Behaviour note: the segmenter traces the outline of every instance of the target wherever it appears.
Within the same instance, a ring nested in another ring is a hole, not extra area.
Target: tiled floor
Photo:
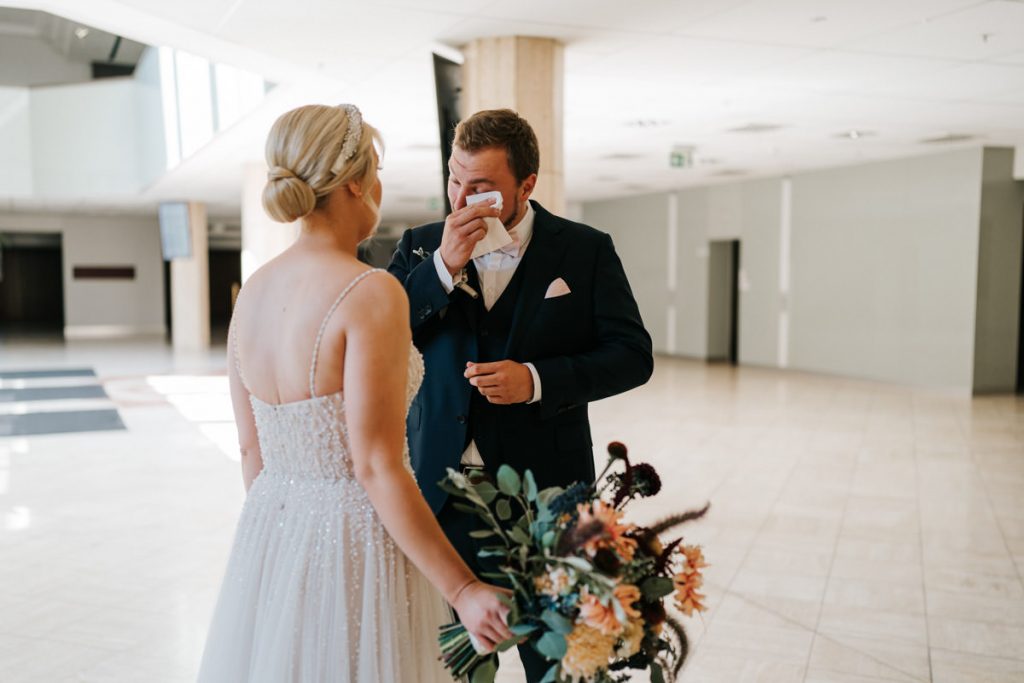
[[[1024,681],[1024,400],[1010,396],[978,399],[842,379],[659,359],[654,380],[642,390],[592,406],[596,444],[624,440],[635,458],[656,464],[667,486],[659,498],[635,507],[638,522],[712,500],[709,518],[689,530],[688,540],[705,544],[710,612],[687,623],[694,650],[682,680],[688,683],[866,683],[893,682],[979,683]],[[0,347],[0,370],[94,366],[128,430],[0,439],[0,682],[172,682],[193,680],[242,495],[220,354],[177,357],[158,345],[89,345]],[[498,676],[503,683],[520,680],[510,664]]]

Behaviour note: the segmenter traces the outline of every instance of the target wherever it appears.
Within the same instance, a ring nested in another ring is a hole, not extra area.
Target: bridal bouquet
[[[671,596],[676,606],[686,617],[706,609],[700,589],[705,562],[700,546],[684,545],[681,538],[665,543],[658,537],[681,524],[702,517],[710,507],[675,515],[647,528],[625,522],[624,513],[632,500],[656,495],[662,486],[656,470],[648,464],[631,464],[624,444],[609,444],[609,462],[595,484],[538,490],[530,470],[521,475],[506,465],[498,470],[496,485],[486,478],[474,479],[453,470],[441,485],[449,494],[462,499],[455,507],[480,517],[486,526],[472,535],[486,542],[478,555],[500,569],[484,575],[510,587],[508,622],[514,637],[498,646],[500,652],[527,641],[552,664],[543,682],[616,683],[629,680],[626,669],[649,670],[652,683],[675,679],[689,650],[682,624],[667,613],[665,601]],[[456,680],[471,674],[472,683],[491,683],[497,672],[497,653],[478,654],[465,628],[457,622],[440,629],[441,658]]]

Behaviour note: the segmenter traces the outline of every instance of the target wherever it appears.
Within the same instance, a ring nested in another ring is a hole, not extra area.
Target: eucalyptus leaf
[[[461,512],[473,515],[479,515],[484,508],[477,506],[472,505],[468,505],[464,503],[454,503],[453,506],[455,509]]]
[[[651,662],[650,667],[650,677],[651,683],[666,683],[663,670],[660,664],[656,662]]]
[[[496,652],[504,652],[510,649],[518,644],[518,639],[514,637],[506,640],[500,643],[496,647]]]
[[[470,537],[480,539],[488,538],[497,535],[497,532],[487,529],[470,531],[469,535]]]
[[[559,664],[555,663],[546,673],[539,683],[557,683],[558,678],[557,677],[559,668]]]
[[[521,486],[521,480],[519,475],[514,469],[507,465],[502,465],[499,469],[497,475],[498,486],[502,493],[512,496],[520,494]]]
[[[516,526],[511,531],[509,535],[514,541],[522,545],[529,545],[531,541],[529,534],[520,527]]]
[[[492,683],[495,679],[497,671],[496,657],[488,657],[474,668],[470,679],[471,683]]]
[[[538,652],[550,660],[560,661],[566,653],[567,649],[567,642],[563,635],[548,630],[538,641],[535,646]]]
[[[527,636],[539,629],[537,625],[523,622],[516,624],[510,627],[510,631],[517,636]]]
[[[533,502],[537,500],[538,494],[538,490],[534,476],[531,470],[527,470],[524,475],[523,489],[528,501]]]
[[[640,587],[643,597],[649,601],[658,600],[674,592],[675,588],[674,583],[671,579],[663,577],[651,577],[643,582]]]
[[[499,520],[506,521],[512,518],[512,509],[508,499],[503,498],[498,500],[495,507],[495,511]]]
[[[571,633],[573,629],[573,625],[572,621],[554,609],[547,609],[541,616],[541,620],[553,631],[565,635]]]
[[[496,488],[488,481],[484,480],[472,486],[485,505],[490,505],[497,496],[498,492]]]
[[[564,489],[560,487],[550,487],[545,489],[544,489],[538,493],[538,500],[540,504],[546,507],[550,505],[552,501],[564,492]]]
[[[541,542],[543,546],[549,548],[553,546],[555,540],[556,534],[554,531],[548,531],[542,535]]]
[[[563,562],[583,572],[592,572],[593,568],[590,562],[582,558],[569,556],[562,558]]]

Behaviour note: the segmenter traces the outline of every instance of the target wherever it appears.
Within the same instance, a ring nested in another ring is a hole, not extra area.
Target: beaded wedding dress
[[[391,539],[353,473],[342,393],[316,396],[315,377],[320,340],[328,319],[354,286],[380,269],[362,273],[340,294],[325,317],[315,344],[310,373],[310,399],[271,405],[251,396],[264,468],[252,484],[241,513],[225,577],[210,628],[198,679],[202,683],[437,683],[452,681],[438,662],[437,628],[452,619],[446,603]],[[423,358],[411,347],[407,388],[407,408],[418,390],[424,375]],[[409,468],[408,447],[404,458]]]

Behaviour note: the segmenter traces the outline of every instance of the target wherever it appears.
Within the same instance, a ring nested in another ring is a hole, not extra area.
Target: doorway
[[[62,339],[65,324],[62,238],[60,233],[34,233],[4,232],[0,235],[0,337],[22,336]]]
[[[211,246],[208,259],[210,308],[210,334],[212,343],[226,343],[227,335],[235,300],[240,289],[242,280],[241,253],[240,248],[228,247],[215,247]]]
[[[1020,285],[1020,293],[1018,327],[1018,348],[1017,371],[1016,390],[1018,394],[1024,394],[1024,207],[1022,207],[1021,228],[1022,235]]]
[[[709,361],[726,362],[732,365],[738,365],[739,340],[739,282],[741,249],[739,240],[711,241],[709,247],[707,357]]]

